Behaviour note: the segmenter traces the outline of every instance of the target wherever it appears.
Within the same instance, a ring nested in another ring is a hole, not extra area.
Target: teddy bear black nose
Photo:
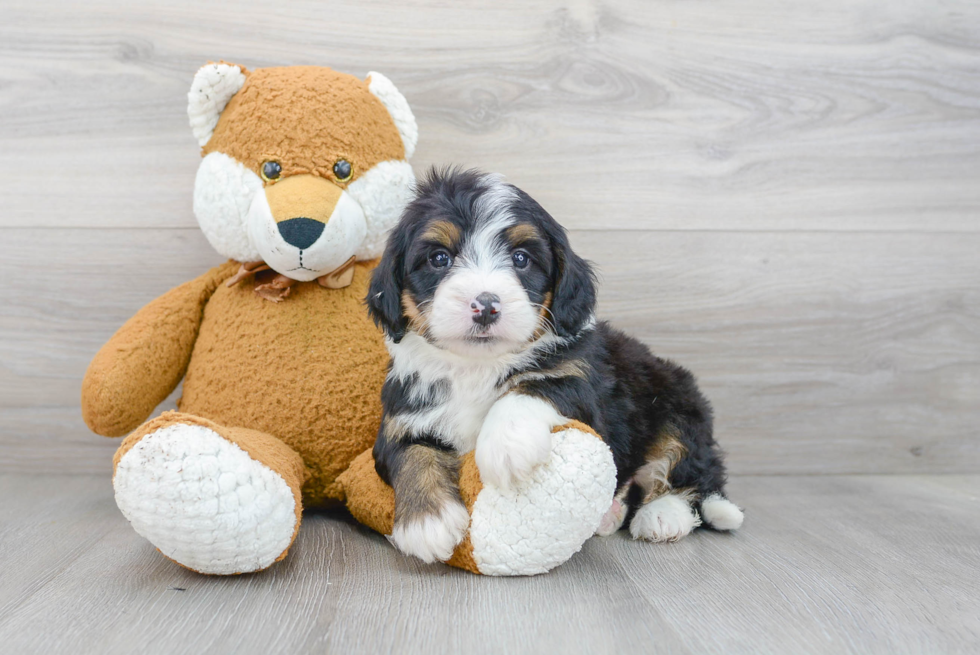
[[[319,221],[303,217],[298,217],[283,221],[278,223],[278,229],[281,235],[286,242],[301,250],[308,248],[318,239],[324,230],[325,224]]]

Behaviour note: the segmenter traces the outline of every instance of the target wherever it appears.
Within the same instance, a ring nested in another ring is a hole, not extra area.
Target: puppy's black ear
[[[596,302],[597,286],[596,275],[588,262],[580,257],[571,250],[565,230],[556,224],[554,229],[549,231],[554,260],[553,271],[553,293],[550,311],[556,334],[565,337],[577,334],[594,314]]]
[[[389,237],[382,259],[374,271],[366,300],[369,314],[375,324],[382,328],[387,336],[397,343],[403,338],[407,329],[408,322],[402,312],[401,299],[404,281],[403,268],[404,257],[402,244],[404,237],[397,228]]]

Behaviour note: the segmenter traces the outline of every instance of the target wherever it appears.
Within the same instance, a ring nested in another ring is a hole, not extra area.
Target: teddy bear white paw
[[[599,527],[602,517],[613,501],[616,484],[616,469],[610,448],[594,435],[574,428],[567,428],[552,435],[551,453],[547,461],[533,470],[529,479],[517,488],[507,490],[485,485],[474,502],[469,533],[474,561],[482,575],[533,575],[546,572],[568,560]]]
[[[251,457],[241,448],[210,429],[199,425],[172,424],[143,436],[120,460],[113,479],[117,505],[136,531],[172,560],[198,572],[212,574],[232,574],[266,569],[289,547],[296,529],[296,502],[292,490],[281,476]]]
[[[551,453],[552,427],[565,421],[549,403],[534,397],[513,393],[504,396],[492,406],[485,419],[477,440],[475,459],[483,484],[508,489],[527,479],[535,467],[547,461]]]
[[[401,552],[417,557],[427,563],[449,560],[455,548],[464,538],[470,522],[470,516],[464,505],[456,500],[446,504],[438,514],[431,514],[419,519],[396,523],[390,539]]]

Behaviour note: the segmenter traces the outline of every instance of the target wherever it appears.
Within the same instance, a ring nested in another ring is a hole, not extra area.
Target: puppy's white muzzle
[[[333,271],[345,264],[355,253],[365,237],[367,229],[365,216],[362,208],[348,193],[327,180],[311,175],[295,175],[267,187],[254,196],[246,219],[250,240],[264,261],[277,272],[298,281],[310,281]]]
[[[533,336],[538,325],[538,316],[519,280],[510,268],[503,264],[496,268],[491,267],[479,268],[463,262],[441,282],[434,295],[429,323],[431,336],[441,345],[460,354],[478,354],[496,355],[524,347]],[[477,299],[491,297],[494,310],[493,320],[481,321],[482,312],[474,312],[474,307],[482,308],[486,303]]]

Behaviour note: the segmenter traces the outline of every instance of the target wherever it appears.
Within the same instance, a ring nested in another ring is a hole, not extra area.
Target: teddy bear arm
[[[95,433],[109,437],[123,436],[137,428],[176,387],[185,373],[199,329],[204,308],[218,284],[231,276],[238,267],[236,262],[228,262],[187,283],[175,288],[146,305],[123,325],[98,352],[89,366],[82,383],[82,411],[85,422]]]

